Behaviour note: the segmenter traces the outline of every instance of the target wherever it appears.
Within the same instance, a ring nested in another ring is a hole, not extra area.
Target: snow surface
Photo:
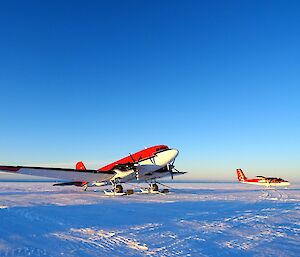
[[[117,197],[109,197],[104,195],[101,188],[84,192],[75,187],[53,187],[51,183],[2,183],[0,185],[0,256],[138,256],[300,256],[300,185],[293,185],[286,189],[264,189],[254,186],[235,183],[185,183],[167,184],[174,188],[169,194],[139,194]]]

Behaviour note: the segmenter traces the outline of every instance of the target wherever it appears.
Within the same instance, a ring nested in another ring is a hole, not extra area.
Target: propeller
[[[129,155],[135,164],[135,162],[136,162],[132,155],[131,154],[130,152]]]
[[[174,164],[173,166],[174,161],[172,164],[167,164],[167,169],[170,173],[172,181],[174,178],[173,169],[175,169]]]
[[[156,165],[154,157],[158,156],[154,153],[152,157],[150,157],[150,162],[151,160],[152,164]]]
[[[181,172],[175,168],[174,164],[175,160],[173,160],[173,162],[169,164],[167,164],[167,169],[170,173],[171,178],[173,181],[174,175],[174,174],[179,173],[184,173],[182,172]],[[174,169],[176,172],[173,172]]]
[[[139,165],[140,167],[139,162],[142,158],[142,155],[139,157],[137,161],[135,160],[131,154],[130,152],[129,155],[131,158],[133,162],[133,169],[135,173],[136,179],[139,180]]]

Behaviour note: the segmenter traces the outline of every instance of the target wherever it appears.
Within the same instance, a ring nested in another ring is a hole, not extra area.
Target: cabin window
[[[159,151],[166,149],[166,147],[162,146],[163,147],[156,148],[156,152]]]

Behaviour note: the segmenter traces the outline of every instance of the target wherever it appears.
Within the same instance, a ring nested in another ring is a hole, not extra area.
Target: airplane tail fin
[[[242,182],[246,181],[244,180],[248,178],[244,175],[244,174],[242,170],[243,169],[238,169],[236,170],[238,181]]]
[[[86,168],[83,162],[81,161],[79,162],[77,162],[76,165],[76,170],[86,170]]]

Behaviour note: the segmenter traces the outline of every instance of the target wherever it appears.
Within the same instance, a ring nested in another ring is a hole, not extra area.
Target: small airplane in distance
[[[165,145],[159,145],[150,147],[129,155],[121,159],[96,170],[88,170],[81,161],[77,163],[75,169],[55,168],[16,166],[0,166],[0,171],[52,178],[62,180],[66,180],[67,182],[56,183],[54,186],[72,186],[70,185],[81,187],[86,191],[88,187],[97,186],[103,186],[111,184],[114,189],[107,191],[103,191],[107,194],[124,194],[122,184],[128,182],[137,181],[149,183],[149,188],[141,192],[158,192],[157,178],[158,179],[169,176],[173,179],[174,175],[181,175],[187,173],[178,171],[174,166],[175,160],[179,153],[178,149],[172,149]]]
[[[281,178],[267,177],[261,176],[257,176],[254,178],[247,178],[244,174],[241,168],[236,170],[238,180],[239,182],[244,183],[258,185],[269,187],[274,186],[289,186],[290,184],[288,181],[284,180]]]

